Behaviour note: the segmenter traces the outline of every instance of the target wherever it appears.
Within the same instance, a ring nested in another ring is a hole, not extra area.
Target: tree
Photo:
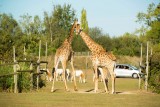
[[[159,68],[160,64],[158,59],[160,58],[160,3],[158,6],[154,6],[156,5],[152,3],[148,7],[147,13],[139,13],[137,16],[139,22],[144,22],[145,25],[149,28],[144,36],[145,39],[146,37],[146,41],[150,41],[150,43],[153,49],[153,54],[150,58],[150,68],[148,77],[149,87],[155,92],[160,93],[160,83],[159,85],[160,77]]]
[[[43,33],[44,29],[44,25],[40,19],[39,16],[35,15],[37,16],[34,16],[34,19],[32,25],[31,23],[32,30],[32,34],[43,35],[44,31]]]
[[[140,43],[139,39],[136,35],[128,33],[125,33],[123,36],[119,37],[117,37],[113,38],[112,43],[112,45],[114,53],[118,54],[119,55],[123,55],[136,56],[134,55],[138,56],[139,54]]]
[[[141,12],[137,14],[137,20],[138,18],[137,22],[143,23],[142,22],[148,26],[151,26],[152,22],[154,19],[153,19],[155,16],[155,10],[154,12],[155,8],[156,8],[154,3],[150,4],[149,5],[147,11],[147,13],[145,13]]]
[[[22,29],[23,33],[24,33],[29,36],[30,34],[31,36],[31,26],[32,20],[32,16],[29,15],[29,14],[25,14],[23,15],[19,17],[21,17],[20,21],[20,25]]]
[[[97,27],[94,27],[89,29],[89,34],[92,39],[99,44],[103,46],[106,50],[106,51],[110,51],[112,48],[112,43],[111,45],[112,41],[108,34],[105,34],[103,33],[101,28]]]
[[[51,38],[50,39],[50,42],[54,41],[53,40],[53,29],[52,31],[53,27],[52,28],[53,24],[53,16],[49,16],[47,12],[44,12],[44,19],[45,33],[46,37],[49,37],[47,39]],[[50,34],[50,38],[49,36]]]
[[[89,33],[89,30],[87,18],[87,14],[85,9],[82,9],[81,14],[81,26],[83,30],[87,33]]]
[[[14,19],[13,18],[11,15],[4,14],[0,14],[0,60],[4,61],[5,62],[12,61],[12,52],[13,48],[11,47],[14,45],[16,45],[20,42],[15,40],[19,39],[22,33],[20,28],[16,20]],[[20,49],[20,46],[19,47]]]
[[[42,36],[43,34],[44,36],[44,26],[42,22],[39,17],[40,16],[35,16],[33,17],[28,14],[24,14],[26,15],[21,16],[20,23],[20,25],[22,29],[23,33],[24,34],[20,36],[22,37],[20,41],[21,41],[21,45],[25,46],[26,47],[26,51],[29,53],[37,53],[38,55],[38,43]]]
[[[89,29],[89,34],[92,39],[95,40],[98,38],[103,35],[102,31],[103,30],[98,27],[94,27]]]
[[[75,10],[71,8],[71,5],[68,5],[64,4],[63,6],[59,5],[55,5],[54,8],[54,10],[52,14],[53,16],[53,23],[59,27],[62,28],[68,32],[69,32],[69,30],[71,26],[75,19]]]
[[[154,44],[156,44],[160,42],[160,35],[159,37],[160,31],[159,33],[160,27],[160,23],[159,19],[160,13],[160,4],[157,6],[156,7],[154,3],[150,4],[149,5],[147,11],[147,13],[143,13],[143,12],[138,13],[137,18],[138,19],[137,22],[144,23],[145,25],[148,29],[146,29],[146,33],[145,37],[147,41],[150,41]]]
[[[71,8],[71,5],[68,5],[64,4],[63,6],[59,5],[54,5],[53,11],[52,11],[51,15],[47,15],[49,14],[46,12],[44,14],[44,20],[45,30],[45,34],[51,38],[50,41],[51,41],[52,49],[50,50],[52,50],[59,47],[64,40],[68,35],[70,31],[71,26],[75,19],[75,10]]]

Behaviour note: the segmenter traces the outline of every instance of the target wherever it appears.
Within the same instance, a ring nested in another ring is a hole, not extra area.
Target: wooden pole
[[[149,69],[148,65],[149,67],[148,58],[148,52],[149,42],[147,42],[147,49],[146,62],[146,70],[145,83],[145,90],[148,90],[148,67]]]
[[[24,56],[24,60],[26,60],[26,50],[24,45],[24,54],[23,52]]]
[[[153,55],[153,51],[151,46],[151,57]]]
[[[38,63],[37,68],[37,73],[39,73],[40,69],[40,59],[41,47],[41,39],[39,42],[39,58],[37,62]],[[39,87],[39,75],[37,75],[37,91]]]
[[[142,65],[142,43],[141,45],[141,49],[140,60],[140,67]],[[140,69],[141,69],[142,68],[140,68]]]
[[[140,60],[140,72],[142,72],[141,65],[142,67],[142,44],[141,42],[141,47]],[[141,89],[141,79],[140,75],[138,75],[139,77],[139,89]]]
[[[39,42],[39,61],[40,61],[41,49],[41,39]]]
[[[13,59],[14,63],[13,67],[15,75],[14,76],[14,93],[17,93],[17,75],[16,66],[15,53],[15,47],[13,45]]]
[[[33,72],[31,72],[30,75],[31,80],[30,81],[30,90],[34,89],[33,88]],[[33,70],[33,63],[31,62],[30,66],[30,70]]]
[[[53,40],[52,33],[51,25],[52,23],[52,19],[49,19],[50,30],[51,42],[51,44]]]
[[[45,56],[45,58],[46,56],[45,61],[47,61],[47,53],[48,55],[47,50],[48,50],[47,41],[46,43],[46,47]],[[45,67],[47,70],[47,64],[48,64],[47,62]]]
[[[47,43],[46,41],[46,49],[45,54],[46,60],[47,62],[47,55],[48,53],[47,52],[48,48]]]

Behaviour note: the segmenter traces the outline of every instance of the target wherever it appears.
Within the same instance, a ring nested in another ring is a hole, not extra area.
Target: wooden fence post
[[[46,58],[45,58],[47,62],[47,56],[48,56],[47,53],[48,55],[47,50],[48,50],[47,41],[46,43],[46,47],[45,56]]]
[[[148,70],[149,66],[148,59],[148,52],[149,42],[147,42],[147,49],[146,62],[146,69],[145,82],[145,90],[148,90]]]
[[[39,42],[39,58],[37,62],[38,66],[37,64],[37,91],[39,87],[39,74],[38,74],[40,71],[40,60],[41,48],[41,39]]]
[[[17,93],[17,76],[16,71],[17,73],[16,66],[15,53],[15,47],[13,45],[13,59],[14,63],[13,67],[15,75],[14,73],[14,93]]]
[[[30,79],[31,77],[30,84],[30,90],[34,89],[33,88],[33,72],[30,72]],[[31,70],[33,70],[33,62],[31,60],[30,69]]]
[[[26,60],[26,50],[24,45],[24,51],[23,56],[24,54],[24,60]]]
[[[45,61],[47,61],[47,55],[48,57],[47,53],[48,54],[47,52],[48,48],[47,45],[47,41],[46,43],[46,47],[45,56],[45,58],[46,56]],[[45,68],[46,70],[47,68],[48,63],[44,64],[46,65]]]
[[[141,46],[140,57],[140,72],[142,72],[142,67],[141,69],[142,63],[142,44],[141,42]],[[142,76],[138,75],[139,79],[139,89],[141,89],[141,77]]]

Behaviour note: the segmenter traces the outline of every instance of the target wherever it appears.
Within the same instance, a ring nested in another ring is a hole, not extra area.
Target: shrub
[[[12,91],[13,83],[13,76],[3,76],[5,77],[0,77],[0,91],[10,91],[8,92]],[[0,66],[0,73],[1,75],[11,73],[13,73],[13,67],[11,66]]]
[[[153,55],[150,62],[150,67],[149,78],[149,82],[150,88],[154,91],[152,92],[160,93],[160,60],[159,62],[160,57],[160,53],[157,53]]]

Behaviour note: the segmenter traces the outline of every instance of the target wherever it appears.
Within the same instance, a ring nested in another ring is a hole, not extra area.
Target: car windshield
[[[137,70],[139,69],[134,66],[128,65],[131,67],[135,70]]]

